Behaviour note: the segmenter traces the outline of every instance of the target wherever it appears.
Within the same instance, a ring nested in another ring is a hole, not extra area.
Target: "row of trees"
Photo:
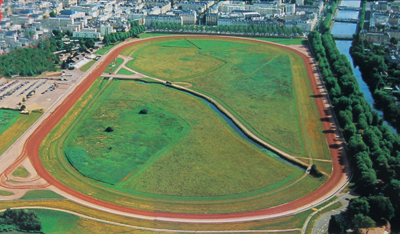
[[[333,107],[335,113],[347,144],[347,152],[353,168],[354,174],[353,180],[358,187],[358,192],[367,199],[382,199],[389,204],[385,207],[392,207],[399,208],[400,194],[397,192],[397,197],[393,197],[389,192],[397,189],[396,185],[400,183],[399,179],[400,173],[400,138],[391,132],[388,126],[383,125],[378,113],[372,109],[363,96],[359,89],[358,83],[352,73],[351,65],[345,56],[341,54],[338,50],[331,34],[327,32],[321,36],[318,32],[314,31],[309,34],[309,39],[316,56],[322,76],[331,99]],[[353,228],[361,228],[363,223],[368,223],[369,218],[369,214],[360,212],[361,216],[357,216],[357,222],[358,226],[354,224]],[[398,213],[387,218],[399,220],[400,214]],[[389,212],[383,205],[380,209],[384,212]],[[379,219],[386,216],[378,217],[373,215],[372,220]]]
[[[42,229],[41,222],[37,215],[33,212],[29,212],[26,210],[15,210],[7,209],[0,217],[0,232],[7,231],[17,230],[24,231],[39,231]]]
[[[53,54],[50,47],[43,46],[42,48],[20,48],[10,53],[4,55],[0,55],[0,74],[9,77],[13,75],[27,76],[31,76],[35,75],[40,74],[45,71],[56,71],[56,66],[59,62],[59,57]],[[41,43],[48,46],[51,41],[47,40]]]
[[[320,24],[320,28],[321,32],[325,33],[330,31],[330,28],[332,20],[332,16],[334,15],[336,8],[336,0],[332,0],[331,3],[330,7],[326,9],[325,16],[325,17],[324,21]]]
[[[376,46],[369,42],[361,39],[357,33],[354,37],[352,45],[350,49],[350,53],[353,58],[354,64],[360,68],[363,80],[367,83],[376,103],[376,107],[382,110],[384,114],[385,120],[392,124],[393,127],[400,131],[400,119],[397,117],[400,116],[400,106],[397,106],[395,99],[392,93],[381,90],[382,87],[392,85],[392,83],[399,84],[400,77],[400,73],[397,69],[397,65],[392,66],[390,67],[385,61],[385,55],[390,53],[384,46]]]
[[[248,33],[253,34],[258,33],[267,34],[284,35],[288,36],[295,35],[303,35],[303,30],[298,27],[292,27],[266,26],[257,26],[259,25],[243,26],[232,25],[208,26],[186,25],[182,25],[178,23],[151,22],[151,28],[158,30],[171,30],[176,32],[183,31],[188,32],[186,31],[195,32],[221,32],[228,33],[226,32],[235,33]]]
[[[367,0],[362,0],[361,9],[359,20],[359,24],[358,29],[359,31],[363,30],[365,21],[365,15],[367,4]]]
[[[131,21],[131,29],[127,32],[119,32],[108,34],[104,36],[103,42],[105,45],[109,45],[113,43],[115,43],[119,41],[122,41],[128,38],[135,37],[141,33],[146,29],[144,25],[139,25],[138,21]]]

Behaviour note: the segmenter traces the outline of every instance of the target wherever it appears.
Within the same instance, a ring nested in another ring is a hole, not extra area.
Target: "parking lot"
[[[20,108],[21,105],[25,105],[27,110],[37,110],[41,109],[46,110],[81,76],[83,72],[76,69],[73,71],[67,71],[62,76],[56,77],[36,79],[32,78],[28,79],[12,79],[0,78],[0,108]]]

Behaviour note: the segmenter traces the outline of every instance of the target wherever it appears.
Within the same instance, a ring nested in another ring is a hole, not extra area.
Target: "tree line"
[[[397,106],[395,99],[400,97],[395,97],[393,93],[382,90],[383,87],[388,86],[390,87],[395,84],[399,85],[400,81],[400,73],[396,64],[389,66],[384,57],[390,53],[384,46],[376,46],[366,40],[362,40],[357,33],[354,37],[352,45],[350,49],[350,53],[353,59],[355,66],[358,66],[361,72],[363,80],[367,83],[375,101],[376,107],[383,111],[385,120],[386,120],[396,129],[400,132],[400,106]]]
[[[309,40],[319,66],[320,72],[331,100],[334,111],[347,146],[347,153],[353,169],[353,181],[357,187],[357,191],[370,207],[374,207],[373,213],[361,208],[361,203],[351,200],[352,208],[348,208],[347,213],[353,228],[366,228],[383,218],[399,223],[400,215],[400,137],[391,132],[388,126],[384,125],[378,113],[374,111],[365,99],[352,72],[351,66],[345,55],[341,54],[337,48],[333,37],[329,32],[322,34],[314,31],[309,34]],[[344,225],[338,215],[331,219],[332,223],[341,222],[337,226]],[[393,190],[398,192],[393,194]]]
[[[332,20],[332,16],[334,15],[336,8],[336,0],[332,0],[330,6],[330,7],[325,9],[325,18],[320,25],[320,31],[324,33],[330,31],[330,28]]]
[[[365,21],[365,15],[367,4],[367,0],[362,0],[360,15],[359,20],[358,28],[358,32],[362,30],[363,30]]]
[[[145,31],[145,29],[146,29],[144,25],[139,25],[138,21],[131,21],[131,29],[127,32],[117,32],[105,35],[104,34],[103,43],[107,46],[111,44],[119,41],[123,41],[128,38],[135,37],[141,33]]]
[[[217,31],[221,32],[248,33],[253,34],[258,33],[267,34],[284,35],[289,36],[298,34],[299,36],[303,35],[303,30],[298,27],[290,27],[268,26],[253,25],[245,26],[229,25],[209,26],[187,25],[183,25],[176,23],[152,22],[150,27],[156,30],[171,30],[177,32],[181,31],[203,32],[201,31],[212,32],[217,32]]]

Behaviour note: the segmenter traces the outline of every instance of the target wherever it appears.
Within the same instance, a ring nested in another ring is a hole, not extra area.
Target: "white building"
[[[91,28],[83,28],[81,32],[78,32],[74,31],[73,33],[73,37],[83,38],[87,38],[102,39],[101,35],[98,31],[97,33],[97,29]]]
[[[156,16],[152,15],[148,15],[145,19],[145,26],[148,27],[154,22],[155,23],[159,22],[160,23],[176,23],[181,25],[183,24],[183,20],[182,16],[175,15],[173,16],[162,15]]]

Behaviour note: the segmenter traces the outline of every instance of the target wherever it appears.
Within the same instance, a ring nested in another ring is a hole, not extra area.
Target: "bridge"
[[[361,7],[357,7],[345,6],[337,6],[337,9],[340,10],[349,10],[360,11],[361,9]]]
[[[351,40],[353,39],[353,35],[339,34],[333,34],[334,39],[343,40]]]
[[[339,22],[352,23],[358,23],[359,20],[358,19],[348,18],[338,18],[334,17],[333,19],[335,22]]]

